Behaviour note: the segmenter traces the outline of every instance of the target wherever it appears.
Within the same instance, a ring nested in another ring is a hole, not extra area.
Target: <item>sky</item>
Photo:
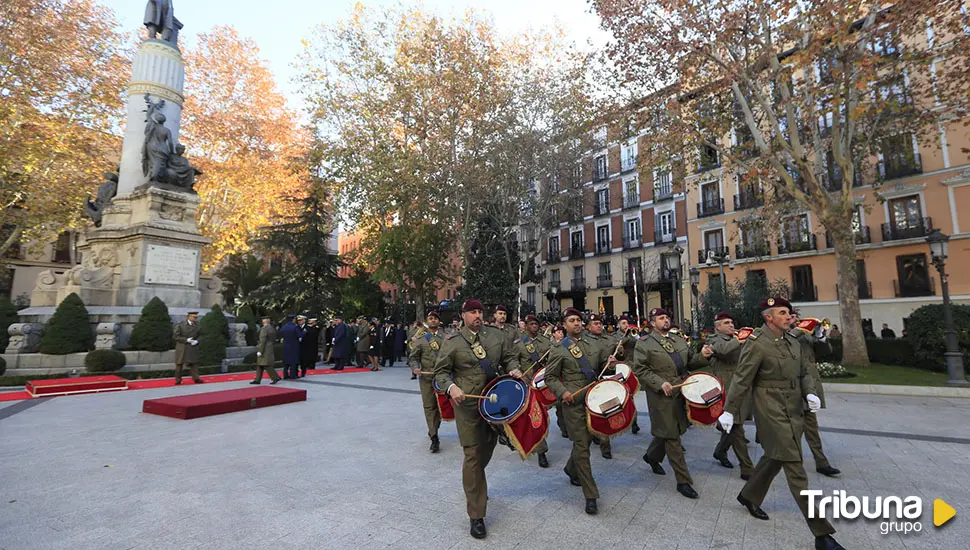
[[[260,49],[261,56],[267,60],[279,87],[286,93],[293,108],[300,108],[299,101],[292,79],[298,70],[291,65],[301,48],[300,40],[310,35],[311,29],[322,24],[332,26],[350,14],[355,2],[350,0],[272,0],[268,2],[249,0],[173,0],[175,15],[184,25],[181,35],[187,48],[193,47],[195,35],[218,25],[233,25],[242,35],[254,39]],[[430,0],[419,2],[374,0],[362,2],[365,6],[375,8],[421,5],[425,10],[444,15],[459,16],[469,9],[478,11],[493,19],[500,33],[509,34],[547,27],[557,24],[576,42],[603,45],[610,37],[599,28],[599,18],[591,13],[587,0],[490,0],[477,2],[465,0]],[[145,2],[133,0],[99,0],[112,9],[124,30],[133,30],[142,26]]]

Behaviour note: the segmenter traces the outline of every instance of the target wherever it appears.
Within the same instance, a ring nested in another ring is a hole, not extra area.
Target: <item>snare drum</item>
[[[695,423],[709,426],[715,424],[724,409],[724,401],[723,386],[721,380],[715,376],[707,373],[696,373],[684,378],[685,385],[680,388],[686,402],[687,410],[687,415],[690,421]]]
[[[604,375],[602,379],[611,379],[619,381],[626,386],[630,396],[635,396],[639,390],[639,383],[630,366],[626,363],[614,363],[615,374],[611,375]]]
[[[538,446],[546,436],[549,425],[548,413],[538,398],[538,392],[533,391],[526,382],[507,376],[500,376],[488,384],[483,391],[484,396],[496,395],[496,403],[486,399],[479,400],[479,409],[483,418],[492,425],[501,427],[524,461]]]
[[[585,401],[587,412],[587,428],[595,435],[602,437],[611,437],[621,433],[630,427],[636,415],[636,408],[625,384],[613,379],[597,381],[587,392]]]
[[[442,420],[448,421],[452,421],[455,419],[455,415],[453,405],[450,399],[440,388],[436,377],[433,381],[433,386],[436,396],[439,410]]]
[[[548,408],[554,406],[557,401],[555,396],[545,383],[545,366],[536,371],[531,383],[532,387],[537,395],[537,398],[544,407]]]

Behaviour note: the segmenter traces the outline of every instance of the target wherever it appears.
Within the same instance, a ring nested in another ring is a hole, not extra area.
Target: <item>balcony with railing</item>
[[[571,290],[575,292],[578,291],[586,291],[586,284],[584,276],[579,278],[573,278],[571,281]]]
[[[664,233],[660,227],[655,227],[655,239],[654,243],[658,245],[663,244],[672,243],[676,241],[676,233],[675,228],[670,228],[668,233]]]
[[[631,250],[640,248],[642,245],[642,236],[631,236],[625,235],[623,241],[623,250]]]
[[[837,192],[842,190],[844,178],[841,170],[834,170],[827,174],[823,174],[823,178],[821,184],[824,189],[831,192]],[[859,187],[863,185],[862,176],[861,172],[857,168],[854,172],[852,187]]]
[[[760,243],[746,244],[745,245],[739,244],[735,246],[735,255],[736,259],[746,259],[766,257],[770,256],[770,247],[768,241]]]
[[[585,254],[582,246],[574,245],[570,248],[569,260],[575,260],[584,258]]]
[[[561,280],[557,279],[556,280],[552,280],[548,282],[547,291],[550,295],[554,293],[553,288],[556,294],[562,292],[563,288]]]
[[[638,160],[638,156],[632,155],[634,156],[626,156],[622,158],[621,165],[621,171],[625,172],[633,170],[636,168]]]
[[[883,241],[890,241],[924,237],[933,229],[931,217],[917,218],[914,220],[908,220],[903,223],[889,224],[885,223],[881,225]]]
[[[638,194],[632,193],[625,193],[623,203],[623,208],[626,209],[638,208],[640,205],[640,198]]]
[[[701,200],[697,205],[697,217],[700,218],[716,215],[724,213],[724,202],[723,198],[710,198],[705,200]]]
[[[674,194],[672,183],[665,183],[665,184],[654,185],[654,200],[655,202],[672,199]]]
[[[728,258],[730,252],[728,248],[724,247],[717,247],[719,248],[699,249],[698,252],[698,263],[705,263],[709,258],[715,262]]]
[[[700,151],[696,173],[700,173],[715,169],[720,167],[719,157],[716,149],[706,146],[702,146]]]
[[[860,226],[854,233],[854,240],[856,245],[867,244],[871,244],[871,238],[870,231],[868,226]],[[830,232],[826,230],[825,236],[826,248],[834,248],[834,240]]]
[[[604,202],[596,201],[594,205],[594,216],[599,216],[608,215],[610,212],[608,199]]]
[[[920,153],[913,153],[912,156],[904,155],[901,157],[885,159],[878,163],[878,167],[880,178],[884,180],[889,180],[923,173]]]
[[[597,241],[595,248],[595,255],[606,255],[611,253],[611,249],[610,242],[606,241]]]
[[[764,202],[764,197],[763,193],[750,190],[743,190],[734,196],[734,210],[740,210],[749,209],[763,206]]]
[[[860,280],[858,288],[858,299],[872,299],[872,286],[871,281],[865,280]],[[840,299],[839,285],[835,285],[837,300]]]
[[[790,291],[790,300],[793,302],[814,302],[818,301],[817,286],[813,286],[809,287],[792,287]]]
[[[812,250],[817,250],[816,236],[812,233],[801,234],[797,239],[786,238],[778,241],[778,251],[779,255],[811,251]]]
[[[594,182],[598,182],[604,180],[608,177],[608,169],[604,166],[598,166],[594,168],[593,179]]]
[[[898,279],[893,279],[894,291],[895,297],[899,298],[906,297],[936,296],[935,279],[929,276],[924,284],[900,283]]]
[[[561,252],[560,247],[556,246],[549,248],[548,261],[552,263],[560,261],[561,257]]]
[[[606,274],[604,275],[602,274],[597,276],[597,288],[610,288],[613,286],[612,279],[612,274]]]
[[[644,285],[644,273],[642,268],[639,267],[634,269],[627,269],[624,273],[623,287],[633,288],[635,281],[638,286]]]

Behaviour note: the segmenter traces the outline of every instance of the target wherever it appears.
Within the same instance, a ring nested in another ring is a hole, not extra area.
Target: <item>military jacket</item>
[[[435,379],[441,389],[447,392],[453,383],[467,394],[481,395],[488,380],[475,351],[483,352],[486,358],[495,369],[497,375],[506,374],[519,368],[518,360],[507,337],[492,327],[483,327],[476,335],[468,327],[464,327],[444,340],[433,370]],[[467,447],[483,443],[489,436],[489,427],[478,411],[479,400],[470,397],[455,406],[457,428],[461,445]]]
[[[721,379],[725,396],[729,390],[737,367],[743,345],[734,335],[716,333],[711,335],[707,342],[713,349],[714,353],[710,359],[714,375]],[[741,415],[735,420],[739,422],[748,419],[751,409],[750,393],[742,408]]]
[[[200,333],[200,326],[198,322],[190,324],[186,319],[176,325],[174,333],[174,339],[176,343],[175,350],[175,364],[196,364],[199,360],[199,345],[192,345],[188,343],[188,339],[193,339],[198,340]]]
[[[666,439],[676,439],[686,431],[689,422],[686,413],[686,404],[679,388],[673,390],[671,396],[666,396],[661,389],[664,381],[677,386],[688,374],[690,368],[703,365],[708,362],[690,349],[682,337],[675,335],[661,336],[657,331],[653,331],[636,343],[632,368],[647,396],[648,408],[651,420],[651,432],[654,437]]]
[[[529,368],[549,350],[552,343],[550,339],[540,334],[534,339],[525,334],[516,341],[514,349],[515,349],[521,371]],[[535,366],[532,370],[525,374],[528,379],[532,379],[536,371],[549,362],[549,356],[546,356],[541,363]]]
[[[275,352],[274,347],[277,337],[275,328],[271,325],[265,325],[260,328],[258,339],[257,351],[261,354],[257,359],[257,365],[267,365],[272,366],[275,362]]]
[[[592,381],[581,371],[581,363],[577,355],[587,358],[594,376],[599,374],[606,361],[606,356],[602,354],[602,346],[589,335],[585,334],[577,338],[566,337],[577,347],[571,350],[566,348],[561,342],[555,342],[551,344],[549,360],[546,367],[546,385],[559,400],[565,392],[575,393]],[[575,396],[574,403],[583,403],[585,398],[585,392],[581,395]]]
[[[443,331],[439,328],[437,332],[433,333],[429,331],[414,341],[410,349],[408,362],[411,369],[417,369],[427,372],[432,372],[442,345],[445,339]],[[433,375],[421,375],[426,376],[429,381]]]
[[[825,400],[821,377],[816,360],[816,351],[821,349],[825,353],[831,353],[831,345],[828,341],[820,342],[814,335],[797,328],[794,328],[789,331],[798,341],[801,347],[803,355],[808,359],[809,363],[808,370],[815,384],[816,394],[820,399],[822,408],[826,408],[825,404]]]
[[[739,363],[734,375],[725,406],[725,410],[739,419],[744,398],[747,393],[752,392],[755,421],[759,437],[766,456],[775,460],[793,462],[802,461],[801,446],[805,410],[804,403],[806,395],[815,393],[815,384],[809,372],[809,362],[797,340],[788,333],[777,335],[765,325],[753,331],[742,347]]]

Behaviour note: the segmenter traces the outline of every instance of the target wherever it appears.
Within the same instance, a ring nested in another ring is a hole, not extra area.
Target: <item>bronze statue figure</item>
[[[104,176],[106,180],[98,187],[97,196],[94,201],[90,200],[90,194],[84,206],[84,214],[93,221],[96,227],[100,227],[104,210],[111,202],[117,193],[118,181],[118,174],[105,172]]]
[[[143,175],[147,176],[150,181],[161,181],[168,162],[168,158],[173,155],[175,150],[174,143],[170,130],[164,126],[166,119],[165,115],[160,112],[166,101],[152,102],[148,94],[145,94],[145,100],[148,107],[146,111],[147,115],[145,130],[145,139],[142,151],[142,161]]]
[[[145,11],[144,24],[148,30],[150,40],[154,39],[160,34],[160,40],[176,44],[175,33],[176,29],[173,6],[171,0],[148,0]]]

